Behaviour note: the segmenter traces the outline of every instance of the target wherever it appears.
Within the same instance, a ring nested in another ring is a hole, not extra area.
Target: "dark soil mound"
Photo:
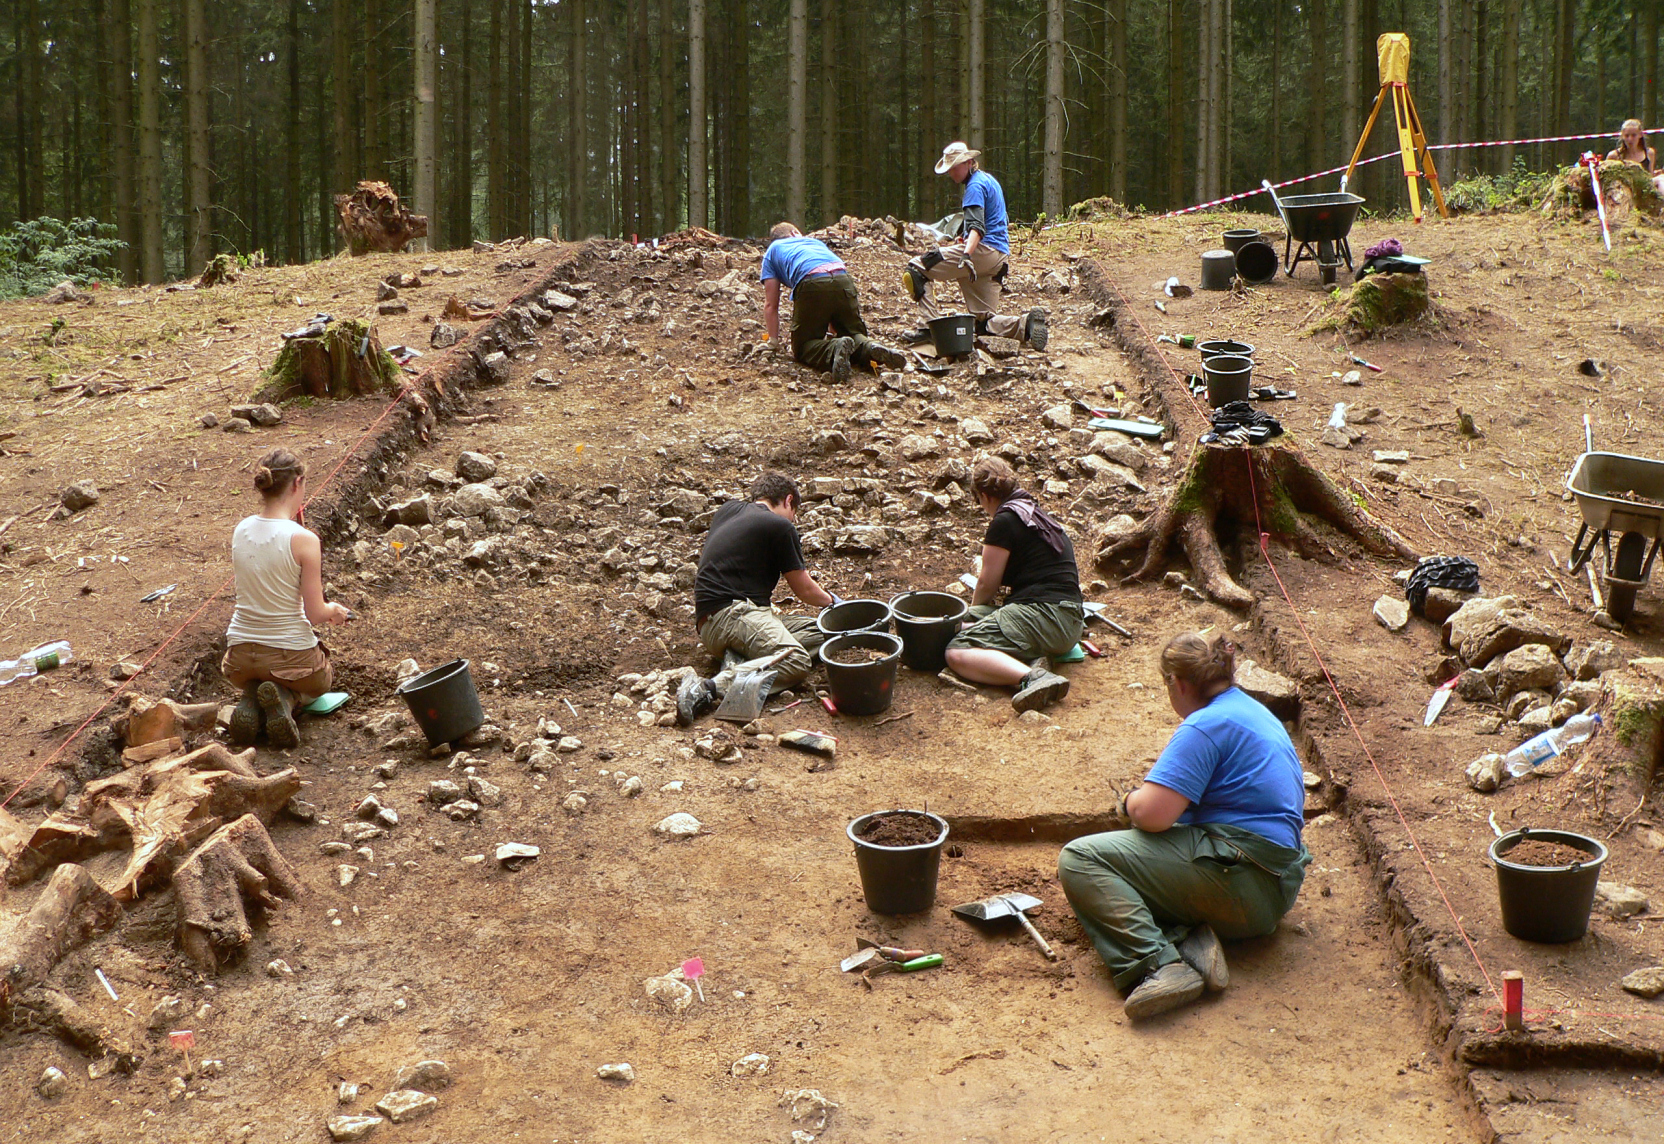
[[[882,846],[912,846],[935,842],[940,835],[940,830],[934,821],[919,812],[899,811],[876,816],[861,827],[856,833],[863,841]]]
[[[1519,843],[1501,855],[1504,860],[1519,865],[1538,867],[1562,867],[1591,861],[1594,857],[1590,853],[1565,844],[1538,840],[1527,840]]]
[[[859,648],[841,649],[836,653],[827,657],[831,662],[847,665],[856,666],[877,662],[882,660],[895,653],[879,649]]]

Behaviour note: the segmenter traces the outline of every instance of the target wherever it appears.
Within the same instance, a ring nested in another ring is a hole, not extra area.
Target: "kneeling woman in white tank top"
[[[230,723],[231,740],[238,746],[250,745],[263,725],[272,746],[287,749],[299,744],[293,709],[297,701],[308,702],[329,690],[333,671],[312,627],[316,623],[342,624],[351,616],[347,607],[324,600],[321,572],[321,545],[318,536],[295,521],[305,500],[305,465],[289,451],[277,448],[260,459],[253,482],[264,500],[259,514],[245,518],[236,527],[231,541],[237,604],[227,632],[227,649],[221,667],[227,680],[244,691]]]

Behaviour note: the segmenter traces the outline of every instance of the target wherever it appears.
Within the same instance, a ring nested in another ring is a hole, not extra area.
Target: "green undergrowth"
[[[1455,213],[1473,213],[1523,211],[1534,209],[1544,198],[1557,176],[1555,172],[1534,172],[1528,169],[1523,158],[1516,156],[1510,171],[1498,175],[1478,174],[1454,182],[1444,188],[1446,203]]]

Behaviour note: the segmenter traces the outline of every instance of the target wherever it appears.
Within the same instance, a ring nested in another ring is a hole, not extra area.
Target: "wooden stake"
[[[1503,973],[1504,1024],[1507,1030],[1514,1032],[1527,1032],[1523,1016],[1523,974],[1517,971],[1508,971]]]

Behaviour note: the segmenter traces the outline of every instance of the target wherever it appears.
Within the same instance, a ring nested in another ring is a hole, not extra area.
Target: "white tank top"
[[[305,617],[300,588],[301,569],[292,552],[291,540],[305,528],[293,521],[255,516],[243,519],[233,531],[232,554],[235,577],[236,605],[227,633],[227,644],[254,643],[281,649],[304,650],[318,645],[317,637]]]

